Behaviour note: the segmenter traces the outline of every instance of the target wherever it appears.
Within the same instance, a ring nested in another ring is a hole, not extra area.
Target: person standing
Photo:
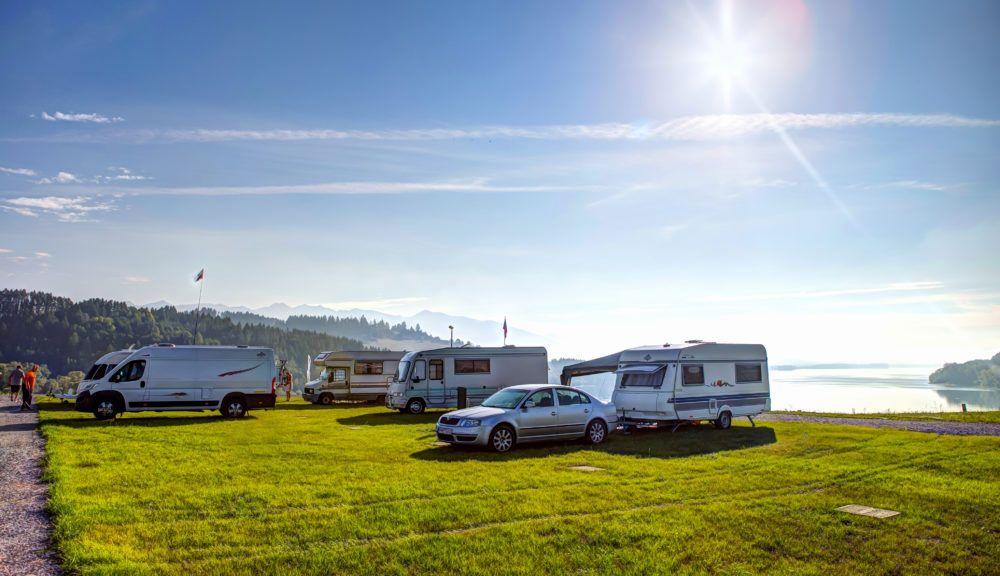
[[[22,403],[21,410],[25,410],[32,411],[31,405],[32,397],[36,382],[38,367],[37,365],[33,365],[31,369],[24,375],[22,386]]]
[[[293,381],[291,373],[289,370],[285,370],[284,375],[284,382],[286,390],[286,401],[290,402],[292,394]]]
[[[25,375],[21,365],[17,365],[16,369],[12,371],[7,380],[7,382],[10,388],[10,401],[15,401],[19,395],[21,386],[23,382]]]

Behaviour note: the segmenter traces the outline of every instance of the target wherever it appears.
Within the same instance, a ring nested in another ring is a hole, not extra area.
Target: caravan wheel
[[[319,399],[319,403],[323,405],[328,405],[332,404],[333,398],[332,394],[327,393],[323,393]]]
[[[423,401],[418,398],[414,398],[407,403],[406,409],[409,413],[414,415],[423,413],[425,409],[425,405]]]
[[[715,422],[715,427],[718,429],[726,429],[730,428],[731,424],[732,416],[730,412],[724,410],[718,417]]]

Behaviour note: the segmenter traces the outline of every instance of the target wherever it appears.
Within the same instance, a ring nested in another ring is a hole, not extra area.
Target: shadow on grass
[[[519,445],[506,454],[495,454],[487,449],[464,446],[445,446],[430,448],[411,454],[412,458],[445,462],[478,461],[509,461],[588,451],[653,458],[678,458],[759,447],[775,443],[777,439],[773,429],[766,427],[740,427],[723,430],[705,427],[690,426],[672,433],[668,430],[642,430],[626,435],[619,433],[611,435],[606,442],[598,446],[589,445],[582,440],[529,443]]]
[[[78,418],[68,418],[42,419],[40,424],[44,427],[52,426],[57,427],[82,428],[114,426],[116,427],[127,426],[154,427],[194,425],[223,421],[230,421],[237,423],[241,420],[255,420],[253,411],[240,420],[225,418],[215,410],[198,412],[174,412],[168,416],[163,413],[150,412],[138,413],[128,413],[120,415],[114,420],[97,420],[91,413],[78,412]],[[44,403],[38,405],[39,412],[74,412],[73,404]]]
[[[275,410],[325,410],[352,409],[381,406],[380,403],[356,401],[338,401],[328,405],[323,405],[304,402],[297,402],[287,403],[282,400],[278,400],[275,406]]]
[[[394,425],[434,424],[443,412],[434,413],[433,412],[416,415],[386,409],[382,412],[366,413],[348,417],[338,418],[337,422],[342,425],[353,426]]]

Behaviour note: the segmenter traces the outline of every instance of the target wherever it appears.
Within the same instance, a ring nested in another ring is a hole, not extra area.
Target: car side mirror
[[[529,400],[524,403],[522,409],[527,410],[528,408],[532,408],[536,405],[534,401]]]
[[[416,376],[412,378],[412,382],[414,383],[418,383],[421,382],[421,378]]]

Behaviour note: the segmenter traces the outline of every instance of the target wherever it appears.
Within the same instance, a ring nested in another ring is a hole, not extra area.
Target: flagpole
[[[196,321],[195,332],[193,340],[192,345],[197,345],[197,338],[199,330],[200,318],[200,309],[202,298],[203,289],[204,283],[204,277],[202,273],[199,283],[199,296],[197,305],[196,310]]]

